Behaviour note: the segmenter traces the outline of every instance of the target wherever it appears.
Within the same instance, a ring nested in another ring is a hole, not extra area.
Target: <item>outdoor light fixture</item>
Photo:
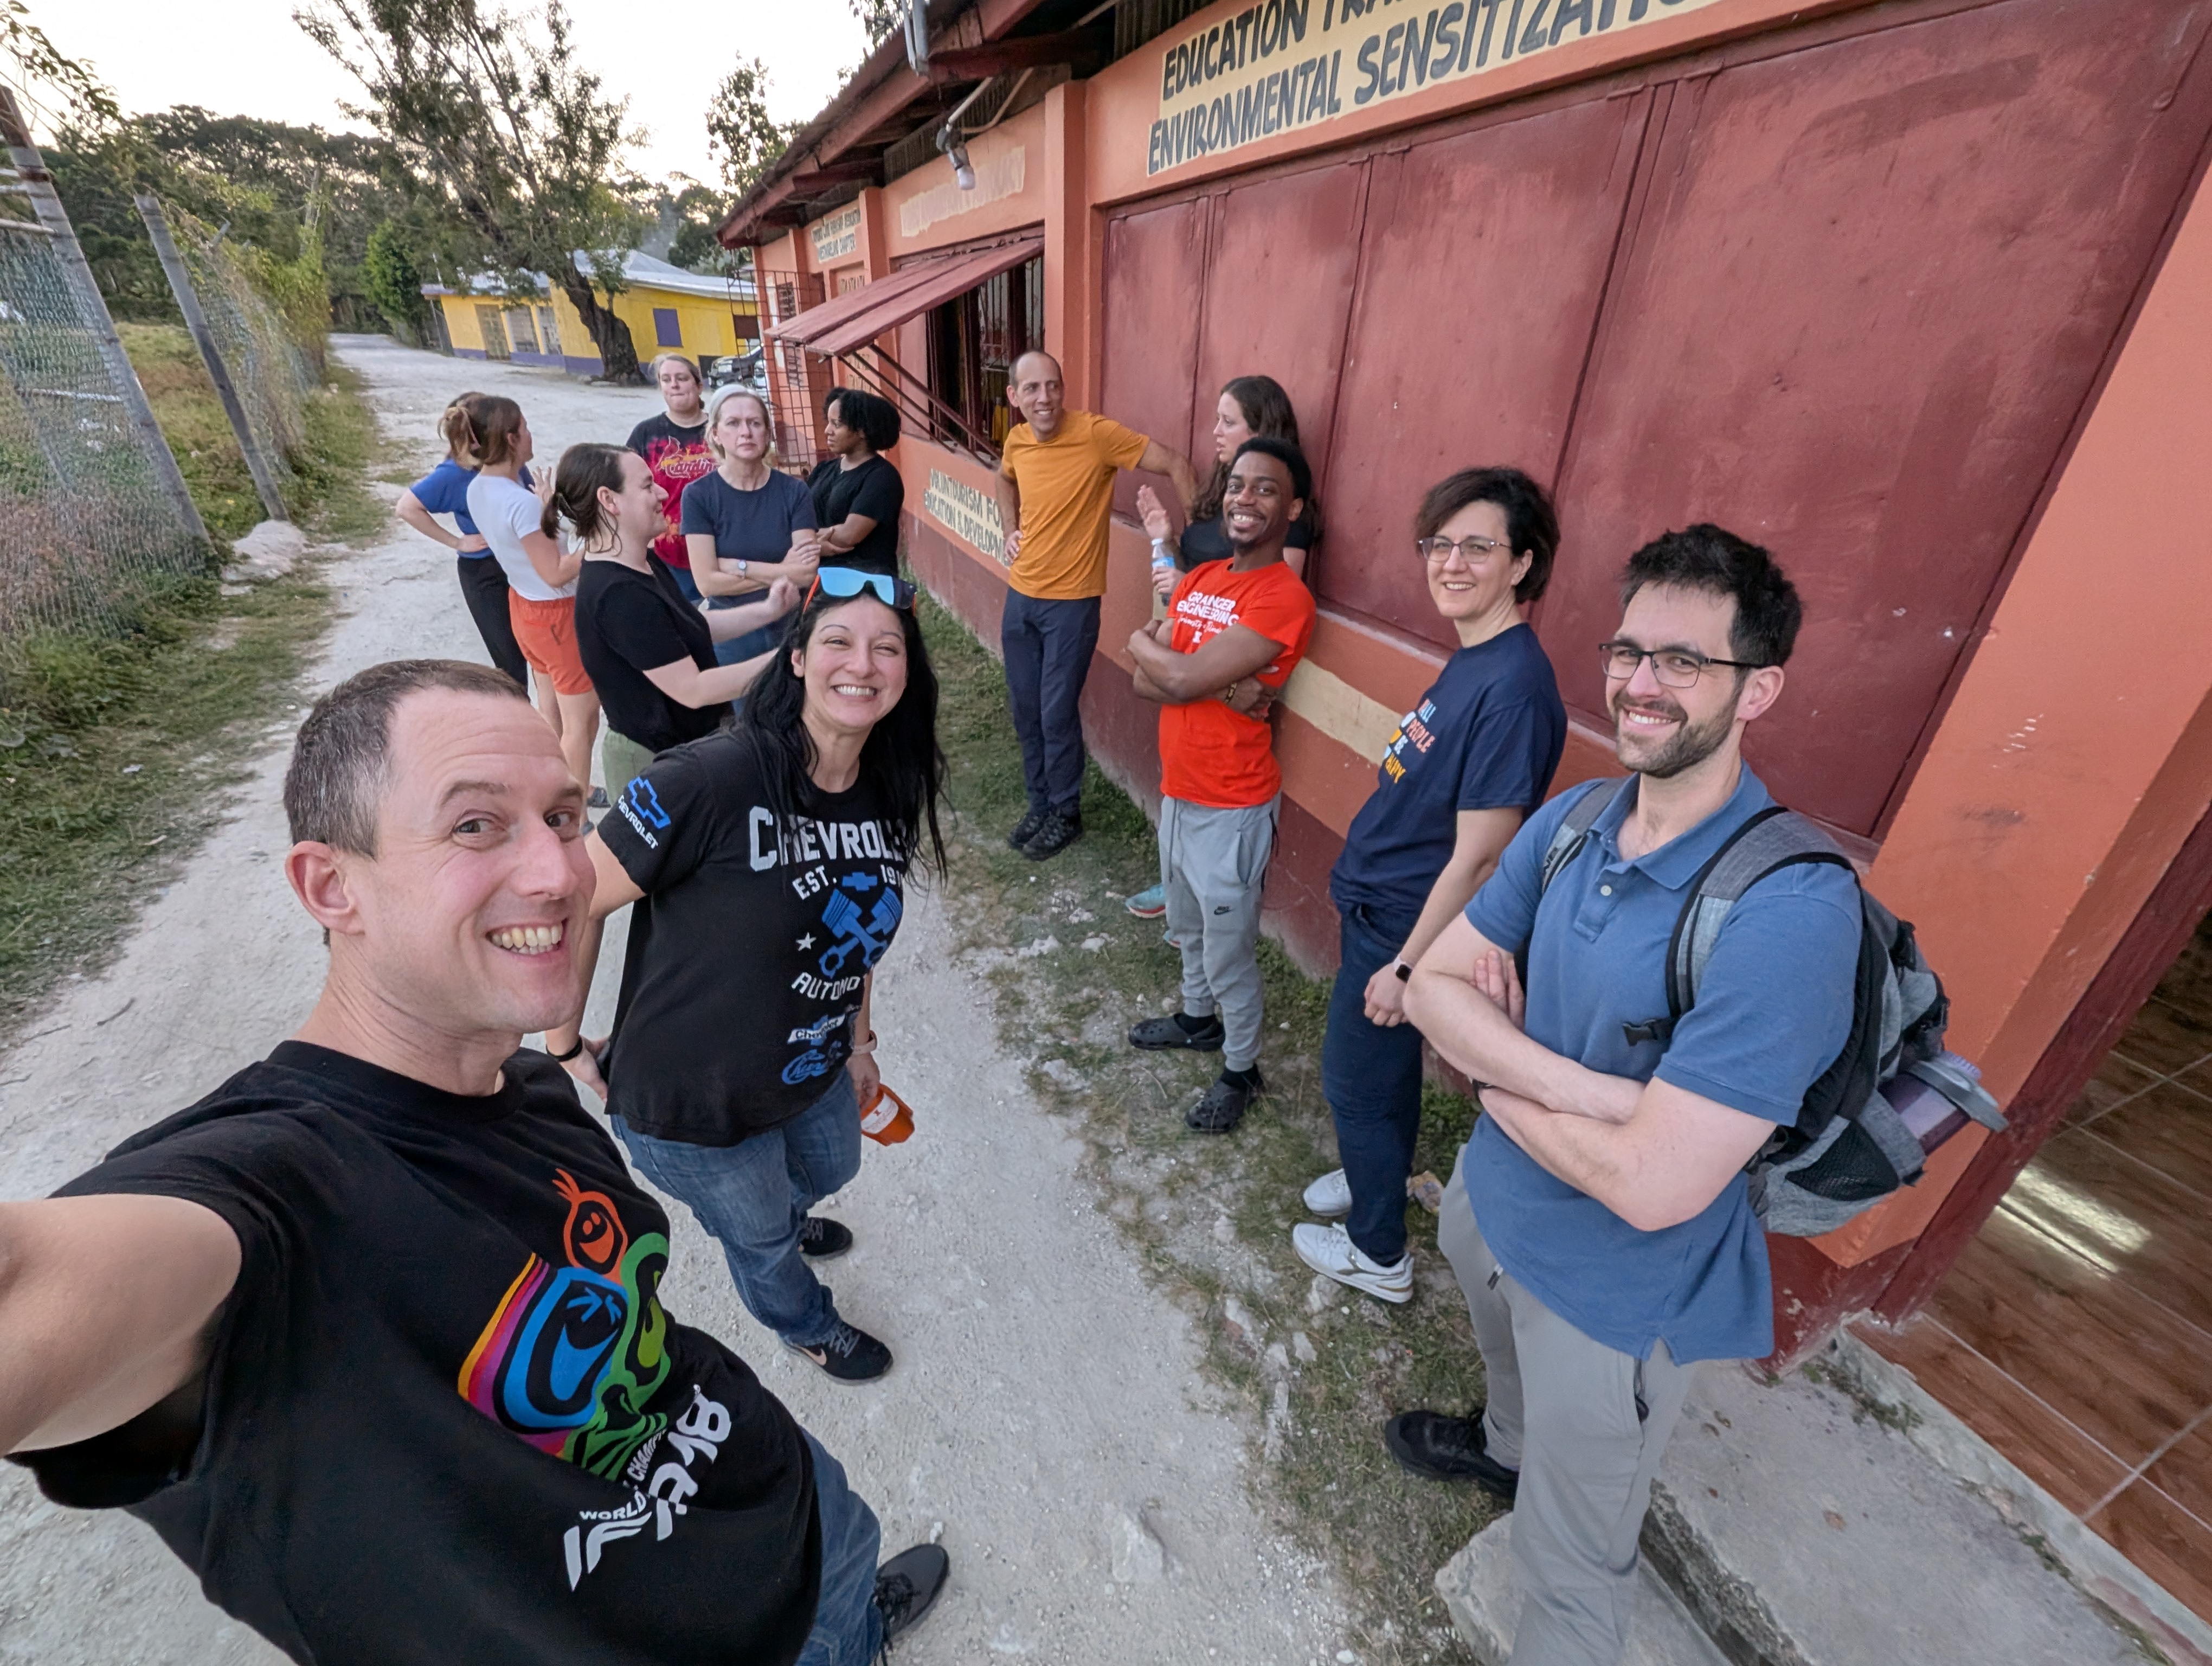
[[[963,192],[973,190],[976,185],[976,177],[972,167],[964,144],[955,143],[946,153],[954,167],[957,186]]]

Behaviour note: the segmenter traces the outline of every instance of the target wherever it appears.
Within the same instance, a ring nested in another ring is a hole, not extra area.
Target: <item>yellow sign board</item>
[[[1616,34],[1664,17],[1700,9],[1715,0],[1453,0],[1440,5],[1417,0],[1261,0],[1168,46],[1163,60],[1158,112],[1149,131],[1147,173],[1155,173],[1290,131],[1308,127],[1433,84],[1474,77],[1592,34]]]

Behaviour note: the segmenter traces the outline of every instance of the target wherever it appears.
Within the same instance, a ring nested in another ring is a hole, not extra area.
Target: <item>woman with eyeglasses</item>
[[[872,1382],[891,1368],[890,1349],[845,1320],[807,1263],[845,1253],[854,1237],[843,1224],[808,1212],[859,1171],[861,1111],[879,1085],[869,1018],[872,976],[900,926],[909,867],[943,873],[939,816],[946,767],[935,735],[938,687],[914,613],[914,589],[895,577],[823,567],[736,726],[664,753],[644,769],[586,842],[598,877],[581,960],[587,974],[597,960],[599,921],[635,903],[614,1028],[605,1041],[584,1044],[573,1027],[547,1035],[548,1049],[605,1097],[615,1130],[645,1176],[687,1205],[718,1240],[745,1307],[793,1350],[842,1383]]]
[[[1567,721],[1551,663],[1522,613],[1545,590],[1559,539],[1556,514],[1543,489],[1516,468],[1464,469],[1431,488],[1420,503],[1407,558],[1422,563],[1432,603],[1460,644],[1434,683],[1399,725],[1382,760],[1376,787],[1353,822],[1331,877],[1331,898],[1340,911],[1341,954],[1323,1041],[1323,1080],[1344,1166],[1310,1184],[1303,1196],[1314,1214],[1349,1218],[1339,1225],[1298,1225],[1292,1232],[1297,1253],[1319,1273],[1389,1303],[1407,1301],[1413,1288],[1404,1218],[1420,1112],[1422,1036],[1406,1022],[1402,996],[1413,966],[1473,897],[1527,816],[1544,801],[1563,752]]]
[[[629,449],[581,443],[563,453],[544,520],[548,532],[565,527],[584,550],[575,602],[576,635],[582,662],[600,696],[607,728],[600,748],[607,791],[616,800],[657,753],[713,733],[730,714],[730,705],[768,665],[768,653],[728,667],[716,663],[714,644],[780,621],[798,599],[788,581],[777,581],[766,599],[732,610],[704,613],[687,599],[653,546],[665,522],[665,492],[646,462]]]

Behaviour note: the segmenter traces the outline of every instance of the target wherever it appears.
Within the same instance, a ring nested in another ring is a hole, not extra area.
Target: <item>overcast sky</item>
[[[714,88],[740,52],[761,57],[771,72],[770,112],[781,120],[813,116],[836,90],[841,72],[864,56],[864,37],[845,0],[706,0],[706,3],[640,5],[635,0],[568,0],[579,45],[612,94],[629,96],[631,123],[649,131],[636,163],[650,179],[677,172],[714,183],[702,116]],[[32,15],[64,52],[90,63],[129,112],[160,109],[178,103],[328,129],[351,126],[337,107],[361,89],[292,22],[293,0],[32,0]]]

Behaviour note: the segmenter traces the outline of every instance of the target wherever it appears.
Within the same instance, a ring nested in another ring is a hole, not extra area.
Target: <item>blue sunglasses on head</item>
[[[818,591],[838,599],[848,599],[870,591],[886,605],[900,611],[912,611],[917,593],[914,586],[893,576],[841,567],[821,567],[805,599],[809,605]]]

